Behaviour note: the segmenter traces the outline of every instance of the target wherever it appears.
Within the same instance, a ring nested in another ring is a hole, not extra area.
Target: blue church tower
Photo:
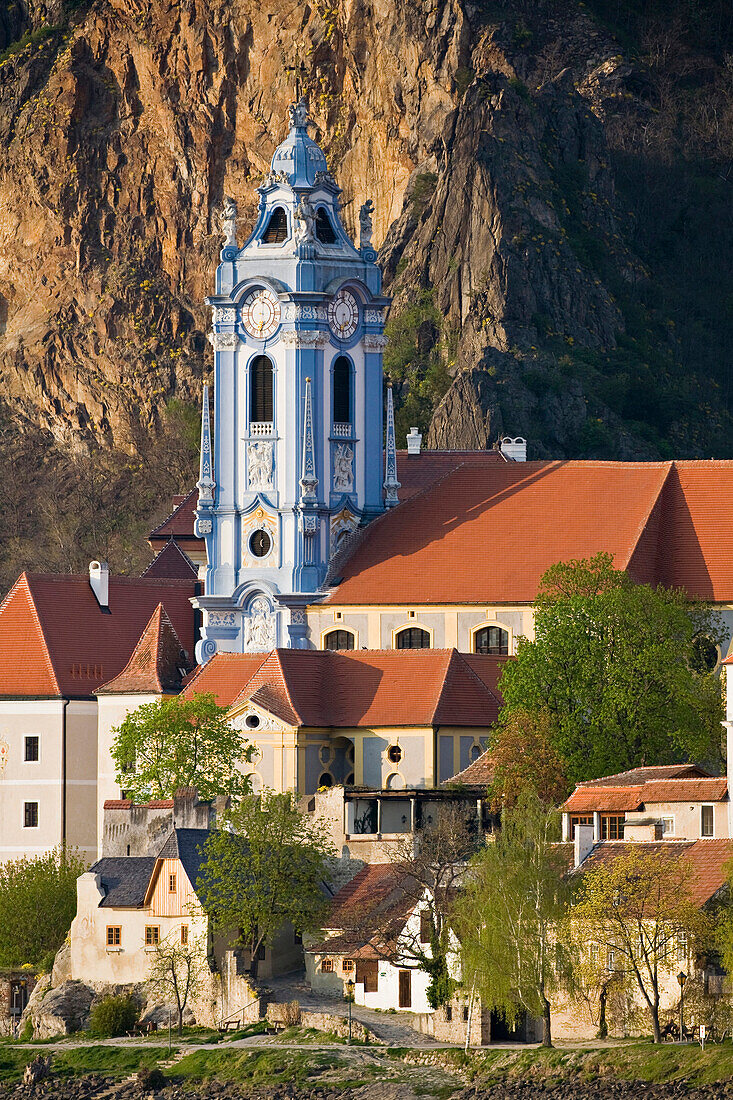
[[[382,419],[384,320],[388,299],[381,296],[381,277],[371,239],[371,202],[360,213],[360,246],[357,250],[342,226],[339,210],[340,189],[328,170],[325,154],[307,134],[307,107],[303,99],[290,109],[290,132],[272,158],[271,171],[259,188],[259,214],[252,236],[240,250],[235,240],[235,203],[226,199],[222,225],[225,241],[216,275],[216,293],[206,301],[213,308],[214,388],[214,428],[212,436],[205,393],[196,533],[205,539],[208,559],[204,594],[196,599],[205,620],[196,656],[204,662],[217,650],[235,652],[307,646],[305,608],[322,588],[330,559],[343,536],[396,501],[392,474],[382,483],[383,426]]]

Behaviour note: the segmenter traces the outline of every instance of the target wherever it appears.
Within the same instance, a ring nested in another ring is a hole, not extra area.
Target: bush
[[[167,1082],[163,1073],[158,1067],[142,1066],[137,1073],[137,1082],[140,1088],[143,1092],[156,1091],[164,1087]]]
[[[138,1007],[130,996],[112,996],[103,999],[93,1007],[90,1016],[90,1028],[94,1035],[103,1038],[109,1038],[127,1034],[135,1025],[138,1018]]]
[[[0,866],[0,966],[12,967],[24,964],[38,965],[47,962],[47,956],[53,956],[63,944],[71,922],[76,912],[76,880],[88,867],[75,851],[61,848],[42,855],[9,861]]]

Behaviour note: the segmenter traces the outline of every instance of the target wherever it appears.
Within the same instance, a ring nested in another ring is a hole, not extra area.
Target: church
[[[213,409],[204,387],[199,481],[149,537],[156,556],[141,578],[110,576],[105,562],[91,562],[88,576],[22,574],[0,607],[0,860],[38,853],[66,841],[92,860],[99,850],[105,803],[123,803],[109,752],[115,726],[140,703],[184,692],[212,691],[259,752],[250,766],[253,786],[295,790],[305,796],[331,784],[390,791],[435,789],[476,761],[501,704],[497,683],[521,636],[532,637],[534,606],[541,576],[551,564],[606,551],[639,582],[681,587],[720,610],[728,636],[719,660],[729,657],[733,617],[733,461],[527,461],[525,440],[509,438],[488,452],[426,452],[416,429],[397,447],[391,387],[382,376],[388,306],[372,241],[370,202],[360,210],[358,246],[344,231],[339,190],[320,147],[309,137],[306,104],[290,108],[290,127],[260,188],[258,219],[246,243],[236,241],[234,203],[226,200],[223,222],[224,242],[212,293]]]

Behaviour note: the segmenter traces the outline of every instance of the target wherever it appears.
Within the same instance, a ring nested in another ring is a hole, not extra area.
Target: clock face
[[[348,339],[355,333],[359,319],[359,311],[358,304],[354,296],[347,290],[340,290],[330,302],[328,308],[328,319],[331,330],[339,339]]]
[[[279,300],[269,289],[258,289],[250,292],[245,299],[242,306],[242,318],[245,329],[252,336],[259,339],[266,339],[277,329],[281,319],[281,308]]]

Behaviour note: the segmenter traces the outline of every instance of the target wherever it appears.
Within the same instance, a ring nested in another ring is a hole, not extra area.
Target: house
[[[258,758],[247,768],[255,790],[266,787],[306,794],[338,784],[402,792],[402,803],[412,788],[433,788],[482,754],[489,727],[496,721],[500,703],[494,688],[501,663],[491,656],[461,654],[454,650],[329,651],[280,649],[267,654],[216,654],[187,681],[184,691],[186,698],[197,692],[213,692],[222,705],[228,705],[232,723],[257,748]],[[351,823],[348,833],[359,832]]]
[[[696,765],[681,764],[634,768],[622,773],[580,783],[561,807],[564,840],[571,840],[578,825],[592,825],[594,842],[632,838],[634,831],[653,822],[660,838],[696,839],[725,839],[730,836],[729,825],[730,798],[727,777],[715,777]]]
[[[305,946],[306,978],[313,990],[332,995],[347,996],[347,982],[353,982],[354,1003],[371,1008],[409,1013],[409,1022],[418,1030],[444,1041],[464,1041],[469,1019],[469,1007],[466,998],[460,991],[446,1004],[435,1010],[428,1001],[429,975],[417,965],[414,952],[420,950],[430,955],[430,906],[427,897],[420,899],[414,881],[391,865],[366,865],[334,897],[324,930],[325,938],[307,941]],[[492,1015],[477,1002],[471,1012],[471,1041],[475,1046],[489,1042]],[[452,948],[450,966],[457,978],[460,972],[456,940],[451,932]]]

